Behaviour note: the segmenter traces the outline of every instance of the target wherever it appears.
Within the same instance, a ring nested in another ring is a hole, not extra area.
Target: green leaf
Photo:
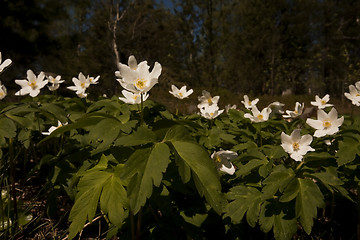
[[[189,132],[186,128],[181,125],[175,125],[168,130],[164,138],[164,141],[193,141]]]
[[[118,227],[122,227],[121,226],[126,216],[124,208],[128,208],[128,204],[127,193],[120,178],[117,174],[113,174],[104,185],[103,188],[100,199],[100,206],[102,211],[108,214],[109,221]]]
[[[266,201],[261,207],[259,218],[260,229],[265,232],[269,232],[273,228],[274,235],[275,239],[280,240],[290,240],[297,231],[297,222],[295,217],[292,211],[293,205],[289,205],[288,203],[280,203],[273,199],[269,200],[271,201]]]
[[[116,140],[114,144],[116,146],[135,146],[150,143],[154,143],[156,140],[156,134],[150,129],[146,127],[142,126],[140,126],[136,131],[129,135],[121,137]]]
[[[194,179],[198,190],[200,195],[204,195],[209,204],[213,207],[216,212],[221,213],[222,203],[221,186],[219,180],[219,175],[216,170],[215,166],[213,162],[208,155],[207,151],[198,144],[197,143],[181,141],[171,141],[171,142],[178,154],[186,163],[192,170]]]
[[[262,202],[262,198],[261,197],[262,193],[256,189],[251,187],[239,186],[231,188],[229,193],[227,194],[227,198],[232,201],[227,205],[225,209],[225,213],[224,217],[230,217],[234,223],[240,223],[246,211],[247,214],[246,217],[248,222],[250,226],[254,227],[258,219],[260,211],[260,207]]]
[[[339,141],[339,148],[335,156],[336,156],[338,165],[341,166],[350,162],[354,160],[356,156],[356,155],[360,155],[360,145],[359,140],[352,138],[348,137],[344,137],[343,140],[344,141]]]
[[[317,214],[317,208],[324,206],[323,195],[317,185],[310,179],[301,179],[297,178],[299,188],[297,197],[296,198],[296,204],[295,208],[297,217],[300,217],[300,222],[304,230],[308,234],[310,234],[313,224],[313,218],[316,218]]]
[[[277,165],[273,170],[273,171],[263,182],[264,185],[263,190],[264,195],[263,196],[264,199],[268,198],[272,198],[277,192],[278,191],[282,192],[287,185],[295,176],[295,175],[294,171],[290,168],[286,168],[282,165]]]
[[[7,118],[1,118],[0,121],[0,137],[10,138],[14,138],[16,135],[16,127],[15,123],[11,120]]]
[[[95,214],[97,208],[100,195],[104,183],[111,177],[111,173],[106,172],[102,171],[93,171],[86,174],[80,179],[78,186],[78,191],[75,202],[70,212],[69,219],[71,223],[69,229],[69,239],[73,239],[82,229],[86,221],[87,220],[91,222]]]
[[[239,169],[240,170],[236,171],[236,176],[243,177],[251,173],[251,171],[258,168],[258,167],[268,163],[267,159],[266,161],[257,159],[253,159],[244,165],[240,166],[239,165]]]
[[[281,146],[277,145],[265,145],[262,147],[265,154],[268,158],[273,159],[277,159],[281,158],[285,156],[287,156],[287,154]]]
[[[156,143],[153,147],[149,148],[136,150],[130,157],[125,164],[123,171],[122,177],[127,178],[132,177],[128,186],[128,195],[130,202],[130,206],[133,213],[136,214],[145,203],[147,198],[151,196],[154,184],[157,188],[160,184],[162,179],[162,174],[166,169],[169,163],[170,151],[169,147],[164,143]]]

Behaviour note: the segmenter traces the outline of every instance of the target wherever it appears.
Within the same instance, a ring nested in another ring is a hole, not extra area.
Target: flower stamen
[[[292,146],[294,151],[298,151],[300,148],[300,147],[299,143],[295,142],[292,144]]]
[[[323,126],[324,128],[328,128],[332,126],[330,125],[332,125],[330,121],[327,120],[323,122]]]

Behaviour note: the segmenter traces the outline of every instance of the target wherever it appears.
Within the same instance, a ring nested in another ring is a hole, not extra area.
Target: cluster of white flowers
[[[349,88],[349,93],[344,93],[345,97],[352,101],[352,104],[358,106],[360,106],[360,81],[359,81],[355,83],[355,87],[354,85],[350,85]]]
[[[99,81],[100,76],[98,76],[95,78],[89,76],[89,74],[86,78],[85,76],[81,71],[78,76],[78,78],[73,77],[72,80],[74,84],[74,86],[70,86],[66,88],[71,89],[69,90],[75,91],[78,97],[83,98],[87,97],[88,94],[86,92],[87,88],[92,84],[98,84],[98,79]]]
[[[246,113],[245,112],[244,117],[249,119],[253,122],[264,122],[268,120],[271,112],[272,112],[272,108],[270,106],[266,107],[260,112],[257,107],[256,104],[258,103],[259,99],[257,98],[251,101],[246,94],[245,96],[244,94],[244,101],[241,101],[244,105],[246,109],[251,110],[252,114],[248,113]]]
[[[134,56],[130,56],[128,60],[128,65],[120,63],[118,65],[119,71],[114,72],[117,80],[124,89],[121,93],[125,96],[118,98],[126,103],[131,104],[139,104],[144,101],[149,97],[148,93],[153,86],[158,83],[158,79],[161,73],[162,69],[161,65],[156,61],[151,72],[148,71],[150,67],[147,63],[147,61],[143,61],[138,64]]]
[[[220,110],[218,104],[219,98],[221,97],[217,96],[212,97],[210,93],[205,90],[202,91],[202,96],[200,96],[199,95],[198,100],[200,103],[196,106],[198,107],[200,111],[200,115],[205,118],[210,119],[214,119],[220,115],[222,112],[223,114],[224,109]]]

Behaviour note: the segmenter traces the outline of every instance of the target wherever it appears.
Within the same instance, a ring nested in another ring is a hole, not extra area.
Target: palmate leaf
[[[132,134],[121,137],[116,140],[114,144],[116,146],[134,146],[155,142],[156,140],[156,135],[153,131],[146,127],[142,126],[140,126],[137,130],[132,133]]]
[[[103,213],[108,214],[108,220],[117,227],[120,227],[127,214],[125,211],[128,207],[127,193],[119,176],[120,171],[115,170],[117,169],[121,169],[123,165],[118,165],[113,172],[105,171],[108,160],[103,154],[98,165],[84,173],[82,178],[81,178],[77,187],[78,191],[75,201],[70,213],[69,220],[71,223],[69,229],[69,239],[74,238],[82,229],[87,220],[91,222],[94,217],[100,200],[100,207]]]
[[[360,155],[360,144],[358,139],[350,137],[346,137],[344,136],[342,141],[339,141],[339,148],[335,156],[336,156],[337,162],[339,166],[341,166],[350,162],[354,160],[356,156],[356,155]]]
[[[166,169],[169,163],[170,151],[169,147],[164,143],[156,143],[152,147],[143,149],[139,149],[134,152],[127,161],[124,167],[122,177],[125,178],[131,178],[127,190],[128,196],[130,203],[130,208],[135,215],[145,203],[147,198],[151,196],[153,188],[153,185],[158,186],[160,185],[162,178],[162,174]]]
[[[175,149],[177,153],[186,164],[192,171],[196,186],[200,194],[204,196],[208,202],[214,209],[216,212],[221,213],[223,199],[221,193],[221,186],[219,180],[219,176],[215,168],[214,164],[210,158],[207,152],[199,145],[197,143],[180,141],[173,141],[171,142]]]
[[[286,168],[282,165],[279,165],[274,168],[272,172],[263,182],[264,185],[263,190],[264,195],[263,196],[264,199],[268,198],[272,198],[277,192],[278,191],[282,192],[288,184],[295,176],[295,175],[294,171],[290,168]]]
[[[297,229],[297,223],[296,219],[292,210],[294,206],[287,203],[283,203],[279,202],[274,199],[271,199],[262,204],[259,217],[259,222],[261,230],[265,232],[269,232],[272,228],[273,229],[275,240],[287,240],[291,239],[294,234],[296,233]]]
[[[121,227],[122,224],[127,214],[125,214],[124,208],[128,208],[128,203],[127,194],[125,189],[119,176],[114,173],[108,180],[104,186],[101,194],[100,201],[101,210],[105,213],[107,213],[110,221],[112,223],[117,227]]]
[[[296,215],[300,220],[301,225],[307,234],[310,234],[313,224],[313,220],[317,215],[317,208],[324,206],[323,195],[317,185],[310,179],[294,178],[289,184],[285,190],[283,195],[280,199],[281,202],[286,202],[290,201],[296,197],[296,202],[295,207]]]
[[[81,231],[86,221],[92,221],[93,218],[96,212],[101,191],[105,182],[110,178],[111,175],[112,174],[104,171],[95,171],[87,174],[83,176],[78,185],[78,191],[75,202],[72,208],[69,216],[69,220],[71,223],[69,229],[69,240],[75,237],[77,233]]]
[[[262,202],[262,198],[261,197],[262,193],[255,188],[243,186],[236,186],[231,188],[228,194],[227,193],[227,198],[232,201],[227,205],[225,209],[225,213],[224,217],[230,217],[234,223],[240,223],[245,213],[246,213],[246,217],[247,221],[250,226],[254,227],[258,219],[260,211],[260,207]]]
[[[7,118],[1,118],[0,121],[0,138],[4,138],[4,137],[8,138],[12,138],[16,136],[16,127],[15,123],[11,120]]]
[[[204,148],[192,140],[186,128],[180,125],[176,125],[169,129],[164,139],[172,144],[177,154],[180,158],[177,161],[183,160],[185,164],[182,166],[177,162],[178,166],[181,166],[179,170],[182,177],[183,181],[188,181],[190,177],[188,170],[190,168],[197,188],[200,194],[205,197],[208,202],[214,209],[214,210],[220,214],[222,210],[223,197],[221,193],[221,187],[219,179],[219,175],[216,170],[215,166],[208,153]],[[185,169],[186,174],[183,173]]]

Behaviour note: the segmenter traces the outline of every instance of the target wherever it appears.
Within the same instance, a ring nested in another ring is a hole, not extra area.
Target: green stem
[[[141,228],[141,220],[142,212],[142,208],[141,208],[138,213],[137,216],[137,225],[136,236],[136,240],[140,240]]]
[[[261,128],[262,130],[261,121],[259,124],[259,137],[260,143],[260,147],[262,147],[262,139]]]
[[[16,233],[17,227],[18,218],[17,203],[16,193],[15,184],[15,162],[13,144],[13,139],[11,138],[9,138],[9,151],[10,175],[11,191],[12,199],[13,197],[14,216],[13,223],[14,233]]]
[[[141,96],[140,111],[140,125],[143,125],[144,121],[143,116],[144,115],[143,112],[143,93],[141,93],[140,96]]]

